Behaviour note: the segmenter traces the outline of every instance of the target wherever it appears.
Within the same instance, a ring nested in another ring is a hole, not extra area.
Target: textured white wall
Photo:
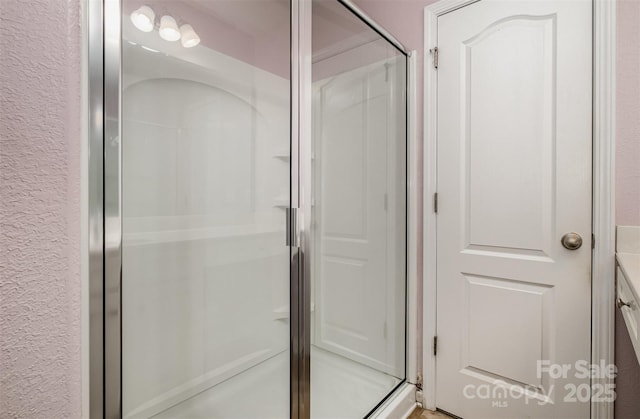
[[[0,0],[0,324],[0,417],[23,418],[72,418],[81,416],[80,293],[80,69],[80,0]]]

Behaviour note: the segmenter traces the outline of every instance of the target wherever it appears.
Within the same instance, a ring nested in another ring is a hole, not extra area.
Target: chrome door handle
[[[294,247],[298,247],[297,216],[297,208],[293,208],[287,207],[286,210],[286,246]]]
[[[569,250],[575,250],[579,249],[582,245],[583,241],[581,236],[575,232],[571,232],[566,234],[562,237],[561,242],[564,247]]]
[[[618,308],[621,309],[624,307],[628,307],[631,308],[631,304],[623,301],[621,298],[618,298],[616,303]]]

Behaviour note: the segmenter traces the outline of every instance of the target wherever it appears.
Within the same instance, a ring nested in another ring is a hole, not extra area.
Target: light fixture
[[[185,24],[180,27],[181,41],[183,47],[188,48],[194,47],[200,43],[200,38],[194,30],[192,26],[188,24]]]
[[[179,40],[181,36],[175,19],[168,15],[164,15],[166,16],[162,16],[160,25],[159,34],[162,39],[173,42]]]
[[[144,32],[151,32],[154,28],[155,14],[153,10],[148,6],[142,6],[130,14],[130,18],[135,27]]]
[[[201,39],[190,24],[183,24],[179,28],[175,18],[169,15],[165,15],[160,18],[159,35],[163,40],[173,42],[180,40],[183,47],[188,48],[194,47],[200,43]],[[144,32],[151,32],[156,28],[155,23],[155,12],[148,6],[142,6],[130,14],[130,19],[136,28]]]

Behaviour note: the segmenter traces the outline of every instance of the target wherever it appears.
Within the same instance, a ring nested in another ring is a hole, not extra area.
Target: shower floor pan
[[[209,389],[154,416],[158,419],[210,419],[214,418],[227,419],[280,419],[289,417],[288,352],[285,351]],[[313,347],[311,357],[311,416],[315,419],[361,418],[377,405],[402,380],[327,351]]]

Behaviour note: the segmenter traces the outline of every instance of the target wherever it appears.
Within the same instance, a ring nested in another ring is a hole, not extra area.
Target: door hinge
[[[438,47],[434,47],[434,48],[430,50],[431,55],[432,53],[433,59],[433,66],[435,69],[439,69],[438,68],[439,50]]]
[[[434,213],[438,214],[438,193],[434,193],[433,202]]]
[[[591,248],[594,249],[595,249],[595,245],[596,241],[595,236],[592,232],[591,237]]]
[[[435,336],[433,338],[433,355],[436,356],[437,354],[437,344],[438,338],[439,337]]]

